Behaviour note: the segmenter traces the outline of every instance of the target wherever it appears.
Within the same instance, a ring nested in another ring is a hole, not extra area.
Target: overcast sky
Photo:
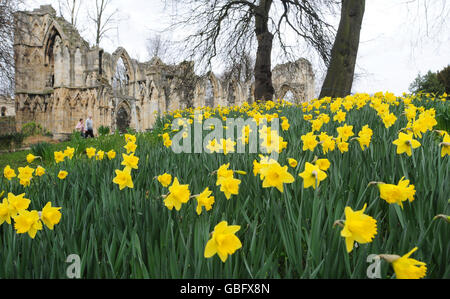
[[[428,70],[437,71],[450,64],[450,23],[435,22],[442,10],[442,0],[432,0],[427,3],[433,3],[433,7],[425,7],[426,0],[417,0],[412,4],[406,5],[407,0],[367,0],[356,71],[357,75],[355,79],[353,91],[373,93],[380,91],[389,91],[400,95],[404,92],[408,92],[409,86],[419,73],[425,74]],[[170,23],[171,7],[164,7],[162,0],[114,0],[114,5],[120,12],[120,21],[117,32],[112,32],[113,39],[103,41],[102,48],[111,53],[119,46],[125,47],[131,56],[141,61],[145,61],[148,57],[146,49],[146,40],[151,34],[164,29]],[[57,0],[26,0],[30,10],[44,4],[51,4],[58,10]],[[318,71],[316,85],[320,88],[321,76],[317,62],[313,57],[307,57],[312,61],[314,68]],[[89,42],[94,39],[88,29],[81,33]],[[183,35],[183,31],[167,34],[169,39],[176,35]],[[87,14],[85,10],[80,12],[80,20],[84,20]],[[428,10],[428,28],[425,20],[425,10]],[[84,0],[92,4],[94,0]]]

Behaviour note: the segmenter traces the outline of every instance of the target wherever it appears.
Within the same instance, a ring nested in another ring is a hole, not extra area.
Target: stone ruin
[[[0,117],[11,117],[15,116],[15,109],[14,100],[7,96],[1,95],[0,96]]]
[[[124,132],[128,127],[142,132],[151,129],[157,117],[165,112],[190,107],[210,107],[240,105],[245,102],[254,103],[254,84],[250,82],[225,81],[218,78],[211,72],[203,76],[196,76],[193,62],[184,62],[178,65],[167,65],[157,58],[143,64],[131,58],[125,49],[120,47],[112,55],[97,47],[91,47],[71,24],[57,15],[55,10],[49,5],[44,5],[34,11],[17,13],[14,49],[15,53],[16,79],[15,105],[17,131],[26,123],[33,121],[40,124],[53,133],[55,139],[64,139],[72,133],[79,119],[85,120],[90,114],[93,118],[95,129],[104,126]],[[287,98],[299,102],[314,99],[314,74],[310,63],[303,58],[296,62],[277,66],[273,72],[273,79],[276,99]]]

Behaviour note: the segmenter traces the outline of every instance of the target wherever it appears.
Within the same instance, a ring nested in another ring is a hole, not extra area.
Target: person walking
[[[75,129],[79,132],[80,132],[82,137],[84,138],[85,136],[85,128],[84,124],[83,119],[80,119]]]
[[[90,137],[94,138],[93,128],[93,124],[92,115],[91,117],[90,115],[86,121],[86,138]]]

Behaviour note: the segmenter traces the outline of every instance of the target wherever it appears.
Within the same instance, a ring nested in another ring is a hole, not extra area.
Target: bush
[[[32,122],[25,124],[22,128],[22,133],[23,133],[25,137],[35,136],[39,135],[43,135],[45,132],[45,131],[41,125],[34,122]]]
[[[109,127],[101,126],[100,126],[98,130],[98,134],[101,136],[106,136],[110,134],[110,129]]]

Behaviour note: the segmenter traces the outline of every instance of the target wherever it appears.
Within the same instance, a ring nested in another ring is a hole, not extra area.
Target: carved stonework
[[[88,116],[93,116],[95,132],[100,126],[107,126],[114,130],[124,131],[127,126],[140,131],[145,131],[152,128],[156,120],[156,115],[160,115],[169,110],[192,107],[208,106],[215,107],[220,106],[241,105],[245,102],[254,103],[254,84],[250,82],[238,82],[221,80],[212,73],[202,76],[195,75],[193,62],[184,62],[177,65],[165,65],[157,56],[147,63],[141,63],[131,58],[125,49],[120,47],[112,55],[97,47],[91,47],[71,24],[59,17],[51,6],[45,5],[30,12],[20,12],[16,14],[15,48],[16,74],[16,92],[15,101],[17,129],[27,122],[36,121],[60,139],[72,133],[79,119],[86,120]],[[273,70],[273,81],[276,92],[274,100],[291,93],[297,101],[311,100],[314,96],[314,76],[311,65],[307,60],[301,59],[296,62],[278,66]]]

